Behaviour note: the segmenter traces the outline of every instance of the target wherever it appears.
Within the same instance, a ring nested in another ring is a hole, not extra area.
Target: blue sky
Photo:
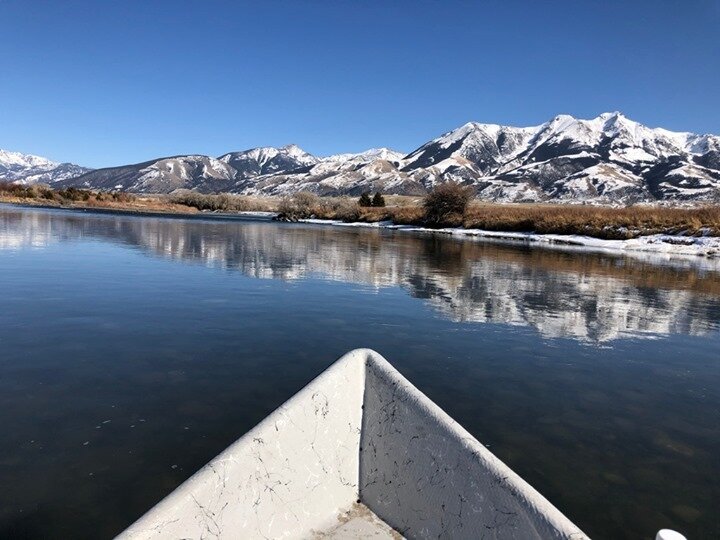
[[[619,110],[637,121],[674,130],[720,133],[720,0],[590,1],[414,1],[264,1],[248,2],[134,1],[0,0],[0,147],[96,167],[136,162],[160,156],[188,153],[215,155],[256,146],[295,143],[318,156],[385,145],[405,152],[470,120],[518,125],[537,125],[560,113],[591,118],[604,111]]]

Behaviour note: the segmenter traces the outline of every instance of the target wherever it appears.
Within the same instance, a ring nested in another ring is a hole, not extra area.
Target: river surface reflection
[[[111,537],[347,350],[361,345],[376,348],[413,382],[595,538],[650,538],[659,527],[673,527],[696,539],[719,536],[720,452],[720,272],[699,260],[663,264],[637,257],[533,249],[401,232],[239,220],[160,219],[1,207],[0,215],[0,417],[5,433],[0,440],[0,537]]]

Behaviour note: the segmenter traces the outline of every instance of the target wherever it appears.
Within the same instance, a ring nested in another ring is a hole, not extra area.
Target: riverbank
[[[209,211],[228,216],[237,214],[241,211],[261,213],[272,215],[277,214],[278,202],[274,199],[238,196],[225,194],[217,195],[205,195],[189,192],[172,195],[152,194],[138,194],[123,192],[104,192],[75,188],[54,189],[43,185],[27,186],[0,181],[0,203],[6,203],[34,207],[104,212],[111,212],[148,215],[177,216],[188,217],[205,214]]]
[[[0,202],[21,206],[148,216],[213,219],[269,219],[280,215],[280,220],[348,227],[371,227],[426,234],[441,234],[490,242],[517,243],[554,248],[620,252],[643,252],[665,257],[702,257],[720,260],[720,206],[693,208],[661,208],[645,206],[621,208],[531,204],[522,205],[471,203],[463,215],[456,218],[454,226],[426,227],[423,221],[423,208],[418,198],[402,197],[389,198],[391,206],[379,208],[360,207],[350,198],[322,198],[307,194],[286,199],[217,195],[170,196],[156,195],[110,194],[81,190],[60,191],[23,187],[12,193],[0,190]],[[288,219],[288,207],[294,211],[293,217]]]
[[[227,221],[240,220],[271,220],[277,216],[277,212],[251,211],[246,211],[230,213],[220,212],[181,211],[159,210],[154,210],[141,207],[126,208],[122,207],[106,207],[75,205],[57,205],[8,201],[0,198],[0,208],[5,205],[18,208],[39,209],[107,215],[111,215],[170,219]]]
[[[191,215],[200,213],[197,209],[173,203],[153,197],[143,197],[129,196],[125,198],[113,199],[111,196],[100,200],[93,198],[85,200],[60,199],[60,200],[48,197],[34,198],[8,195],[0,191],[0,203],[10,204],[20,206],[55,209],[109,211],[132,214],[179,215]]]
[[[487,231],[478,229],[448,228],[434,229],[410,225],[399,225],[389,221],[373,222],[348,222],[336,220],[310,218],[297,220],[299,223],[350,228],[366,228],[385,229],[414,234],[445,235],[457,238],[491,243],[524,245],[556,250],[615,253],[622,253],[655,264],[671,264],[675,266],[691,266],[714,271],[720,269],[720,236],[692,237],[672,235],[649,235],[627,240],[608,240],[579,235],[561,235],[514,232]],[[158,217],[167,219],[238,220],[270,220],[277,216],[277,212],[253,211],[244,211],[232,213],[189,211],[173,212],[165,210],[153,211],[141,206],[130,208],[108,208],[68,205],[31,204],[20,202],[0,201],[1,203],[30,208],[44,208],[74,212],[85,212],[102,214],[131,215],[141,217]]]

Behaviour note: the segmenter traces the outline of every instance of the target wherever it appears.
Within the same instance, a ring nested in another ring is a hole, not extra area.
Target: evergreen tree
[[[375,207],[385,207],[385,202],[384,198],[381,194],[381,193],[377,191],[372,200],[372,206]]]
[[[362,207],[368,207],[372,206],[372,202],[371,200],[368,192],[364,192],[361,196],[358,204]]]

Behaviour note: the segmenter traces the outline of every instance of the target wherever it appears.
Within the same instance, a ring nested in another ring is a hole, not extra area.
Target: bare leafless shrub
[[[331,207],[331,214],[335,217],[331,218],[348,222],[358,221],[360,214],[360,210],[359,205],[354,201],[346,198],[342,198],[334,201]]]
[[[69,201],[73,202],[82,201],[88,201],[92,193],[91,191],[74,187],[66,187],[55,192],[63,201]]]
[[[196,208],[202,211],[221,211],[225,212],[244,211],[250,207],[245,197],[229,194],[203,194],[188,190],[184,190],[173,194],[170,198],[170,202]]]
[[[314,209],[318,206],[320,199],[317,195],[309,192],[298,192],[292,196],[292,200],[295,207],[300,214],[311,215]]]
[[[0,181],[0,193],[11,197],[35,199],[40,195],[39,186],[30,186],[4,181]]]
[[[317,195],[307,192],[299,192],[291,196],[283,197],[278,206],[279,213],[278,218],[284,220],[294,221],[300,219],[304,219],[312,217],[317,217],[317,213],[321,208],[321,200]]]
[[[44,199],[49,200],[54,200],[58,198],[59,198],[54,190],[51,189],[46,187],[40,187],[39,190],[39,196]]]
[[[126,192],[118,191],[113,191],[110,195],[115,202],[125,203],[132,202],[136,200],[136,196],[132,194]]]
[[[454,226],[461,225],[463,221],[466,209],[472,197],[472,189],[468,187],[462,186],[454,182],[445,182],[435,187],[431,192],[427,194],[423,202],[423,207],[425,211],[425,221],[428,226]]]

